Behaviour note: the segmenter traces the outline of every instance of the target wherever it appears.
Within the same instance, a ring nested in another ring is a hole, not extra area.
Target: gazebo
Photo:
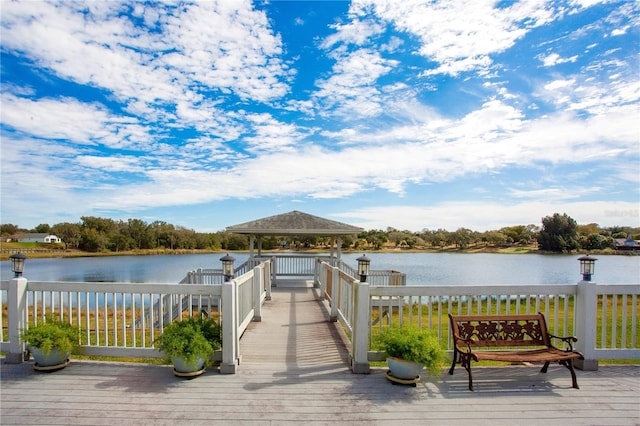
[[[250,236],[250,257],[254,258],[255,243],[257,238],[258,244],[258,256],[261,256],[263,236],[302,236],[309,235],[327,237],[332,238],[331,243],[331,255],[334,256],[334,242],[337,246],[336,257],[340,259],[341,236],[358,234],[365,229],[358,227],[320,217],[294,210],[288,213],[271,216],[256,220],[232,226],[226,228],[226,232],[248,235]]]

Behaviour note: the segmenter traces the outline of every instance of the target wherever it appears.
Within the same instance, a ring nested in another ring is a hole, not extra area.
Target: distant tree
[[[473,235],[473,231],[465,228],[460,228],[454,232],[450,234],[448,242],[452,244],[455,244],[458,248],[463,249],[467,247],[473,240],[474,236]]]
[[[591,224],[582,225],[578,225],[577,227],[577,231],[579,235],[587,237],[588,236],[592,234],[600,234],[601,230],[598,224],[596,223],[589,223]]]
[[[65,222],[56,224],[51,228],[51,232],[57,236],[62,239],[66,249],[79,247],[82,233],[81,225],[74,223]]]
[[[18,230],[20,229],[17,225],[9,224],[4,224],[0,225],[0,234],[4,237],[9,237],[15,234],[20,231]]]
[[[90,216],[81,216],[82,223],[81,225],[83,229],[94,229],[100,234],[105,236],[116,231],[118,226],[114,220],[107,218],[102,218]]]
[[[580,242],[581,248],[588,250],[600,250],[609,247],[613,244],[613,238],[602,235],[598,233],[592,233],[587,236],[580,236]]]
[[[155,246],[165,248],[174,249],[177,241],[177,237],[176,232],[174,225],[169,224],[163,221],[153,221],[149,226],[149,230],[152,235],[152,239],[155,240]]]
[[[388,236],[387,232],[380,230],[371,230],[369,231],[365,231],[360,233],[357,237],[365,239],[370,246],[373,246],[374,249],[378,249],[382,248],[384,244],[388,241]]]
[[[447,230],[443,229],[439,229],[435,231],[434,231],[431,242],[432,246],[442,247],[445,246],[447,241],[449,232]]]
[[[245,250],[249,248],[248,236],[244,235],[236,234],[230,234],[226,233],[225,238],[222,243],[222,248],[226,250]]]
[[[539,234],[538,239],[539,249],[542,250],[556,252],[567,252],[579,248],[577,225],[576,221],[565,213],[562,215],[556,213],[552,216],[547,216],[542,219],[542,229]]]
[[[116,252],[129,250],[134,246],[134,241],[128,235],[121,233],[117,233],[112,235],[109,239],[107,246],[108,249]]]
[[[507,236],[501,232],[497,231],[489,231],[484,233],[483,240],[487,243],[491,245],[495,246],[503,244],[507,241]]]
[[[305,248],[307,248],[314,247],[317,243],[318,239],[316,236],[308,235],[304,235],[306,236],[299,237],[298,240],[299,241],[301,246]]]
[[[534,238],[534,234],[537,233],[535,225],[516,225],[518,226],[505,227],[500,229],[500,232],[504,234],[506,237],[510,238],[512,242],[527,243]]]
[[[357,238],[353,243],[353,248],[356,250],[362,249],[366,249],[368,247],[368,243],[366,239],[362,238]],[[345,248],[344,245],[343,243],[343,248]]]
[[[49,234],[51,231],[51,226],[48,224],[40,224],[34,228],[34,231],[37,233],[45,233]]]
[[[93,228],[83,230],[80,240],[79,247],[82,250],[90,252],[98,252],[102,251],[106,249],[107,243],[106,236]]]
[[[134,242],[134,247],[140,249],[147,249],[155,247],[155,243],[153,234],[150,228],[147,223],[139,219],[128,219],[128,225],[129,235]]]

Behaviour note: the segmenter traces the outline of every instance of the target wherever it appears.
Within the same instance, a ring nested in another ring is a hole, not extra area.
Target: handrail
[[[596,369],[598,359],[611,358],[626,359],[640,359],[639,323],[640,303],[640,284],[620,285],[606,285],[583,281],[577,284],[561,285],[509,285],[383,286],[361,283],[352,276],[326,263],[320,263],[317,275],[323,298],[328,302],[331,309],[331,318],[341,322],[351,339],[352,346],[353,370],[368,371],[368,362],[379,358],[380,354],[372,350],[373,337],[384,327],[404,324],[430,328],[437,334],[442,346],[451,350],[451,338],[447,318],[447,313],[469,314],[474,313],[491,314],[510,313],[519,314],[543,312],[554,335],[574,335],[578,337],[577,349],[585,355],[584,369]]]
[[[19,340],[20,330],[28,327],[29,322],[41,322],[51,312],[60,319],[76,325],[81,329],[80,343],[83,353],[89,355],[131,357],[161,357],[153,343],[167,324],[185,315],[202,314],[222,322],[223,339],[221,373],[234,373],[240,354],[238,338],[251,321],[259,321],[261,317],[261,304],[270,298],[270,260],[261,263],[245,274],[221,285],[205,285],[187,282],[207,276],[208,270],[199,270],[196,274],[188,275],[178,284],[154,283],[121,283],[55,282],[30,281],[22,277],[0,282],[0,299],[7,304],[7,327],[0,330],[0,350],[7,352],[7,361],[21,362],[25,351],[24,343]],[[0,322],[4,324],[3,312],[0,308]]]

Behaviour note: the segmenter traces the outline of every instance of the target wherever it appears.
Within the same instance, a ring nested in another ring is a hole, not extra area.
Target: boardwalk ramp
[[[319,300],[319,290],[313,288],[309,282],[302,281],[288,284],[282,284],[272,290],[272,299],[263,306],[262,321],[251,323],[240,340],[241,368],[243,364],[270,364],[271,368],[290,371],[298,369],[349,369],[349,357],[346,338],[339,328],[338,323],[330,322],[328,312]]]

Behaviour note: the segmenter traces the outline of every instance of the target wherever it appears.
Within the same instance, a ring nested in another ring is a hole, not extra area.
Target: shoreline
[[[221,253],[237,253],[248,252],[248,250],[224,250],[220,249],[188,250],[155,249],[131,250],[119,252],[88,252],[70,249],[54,250],[21,248],[13,248],[9,249],[3,248],[0,254],[0,261],[9,260],[9,256],[14,253],[21,252],[31,258],[63,258],[96,257],[139,256],[172,255],[210,254]],[[568,253],[558,253],[541,251],[535,246],[486,247],[471,247],[463,249],[453,247],[437,248],[416,248],[412,249],[396,248],[384,248],[377,250],[359,250],[353,249],[341,250],[341,253],[449,253],[472,254],[479,253],[502,254],[530,254],[553,255],[575,255],[587,253],[593,255],[637,255],[637,253],[616,251],[612,249],[593,251],[579,251]],[[326,253],[329,248],[320,248],[318,249],[283,249],[263,250],[263,253]]]

